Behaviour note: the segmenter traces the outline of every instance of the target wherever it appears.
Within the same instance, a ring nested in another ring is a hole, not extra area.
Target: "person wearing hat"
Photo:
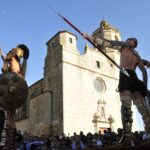
[[[23,79],[25,76],[26,72],[27,60],[29,56],[29,50],[27,46],[23,44],[20,44],[13,48],[4,56],[2,53],[2,51],[0,48],[0,54],[3,61],[3,65],[2,69],[1,69],[3,73],[9,72],[13,72],[22,77]],[[0,136],[2,132],[2,127],[5,128],[6,128],[6,142],[4,146],[9,146],[9,148],[12,147],[14,148],[15,146],[15,137],[16,127],[14,119],[15,110],[5,110],[0,108],[0,116],[1,120],[0,121],[2,121],[0,129]],[[0,141],[1,143],[1,138]]]
[[[8,72],[14,72],[23,77],[25,77],[26,70],[27,60],[29,56],[29,50],[27,46],[23,44],[18,44],[16,48],[12,48],[6,55],[5,57],[2,53],[1,51],[1,56],[3,60],[4,65],[3,65],[2,69],[1,69],[3,73]],[[22,62],[21,64],[21,60],[23,58]]]
[[[92,37],[85,33],[83,33],[84,38],[89,39],[95,43],[97,45],[102,48],[102,49],[106,47],[116,49],[120,51],[120,67],[124,69],[129,76],[120,71],[119,80],[118,90],[120,95],[121,103],[121,113],[123,129],[123,134],[121,140],[119,141],[125,145],[132,145],[132,136],[131,132],[132,128],[132,123],[133,121],[132,116],[131,105],[132,101],[133,101],[142,117],[145,125],[145,131],[150,134],[150,114],[148,110],[145,106],[144,99],[147,95],[147,72],[145,68],[144,64],[135,48],[136,48],[138,44],[138,40],[135,38],[128,38],[125,42],[121,41],[112,41],[105,39],[100,39]],[[141,72],[142,72],[143,80],[144,81],[140,81],[137,76],[135,71],[138,66]]]

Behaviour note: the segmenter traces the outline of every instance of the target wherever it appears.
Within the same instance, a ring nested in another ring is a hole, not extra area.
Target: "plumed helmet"
[[[29,55],[29,50],[27,46],[23,44],[19,44],[17,47],[23,50],[24,54],[24,56],[23,54],[24,59],[28,59]]]
[[[125,41],[127,42],[129,40],[133,40],[135,44],[135,46],[136,48],[138,44],[138,40],[135,38],[129,38]]]

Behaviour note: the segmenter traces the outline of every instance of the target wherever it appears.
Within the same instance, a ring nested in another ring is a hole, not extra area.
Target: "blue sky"
[[[116,0],[108,0],[110,1],[102,0],[41,0],[4,0],[0,0],[0,46],[6,54],[12,47],[14,47],[19,43],[23,43],[27,45],[30,49],[30,57],[28,63],[28,70],[26,78],[29,85],[33,83],[43,77],[43,73],[44,61],[46,54],[46,42],[56,33],[61,30],[67,30],[72,32],[78,36],[78,48],[82,51],[84,46],[86,42],[71,28],[59,18],[49,10],[48,4],[52,5],[56,9],[78,27],[83,31],[92,34],[93,31],[99,27],[99,24],[102,19],[105,19],[120,30],[122,37],[122,41],[129,37],[137,37],[139,41],[138,51],[143,58],[150,60],[149,49],[150,51],[149,40],[149,34],[150,20],[149,16],[150,12],[150,0],[128,0],[124,1]],[[0,65],[3,63],[0,61]]]
[[[52,6],[63,15],[83,31],[92,34],[93,31],[99,27],[99,24],[102,19],[106,20],[111,24],[119,29],[123,40],[129,37],[136,37],[139,41],[139,45],[137,49],[142,58],[150,60],[150,47],[149,43],[150,37],[149,38],[150,16],[150,0],[123,0],[125,1],[117,0],[0,0],[0,46],[5,54],[13,47],[14,47],[19,43],[23,43],[27,45],[30,49],[30,57],[28,63],[28,69],[26,79],[29,85],[32,84],[38,80],[43,77],[43,73],[44,61],[46,54],[46,42],[56,33],[61,30],[67,30],[74,33],[78,36],[78,48],[82,51],[84,46],[86,42],[71,28],[59,18],[49,10],[48,3]],[[2,66],[2,61],[0,61],[0,66]]]

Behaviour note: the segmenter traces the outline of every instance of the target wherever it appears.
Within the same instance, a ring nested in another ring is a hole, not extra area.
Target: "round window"
[[[105,84],[103,80],[99,78],[98,78],[94,80],[94,86],[97,92],[101,92],[100,93],[105,91],[106,89],[106,88]]]

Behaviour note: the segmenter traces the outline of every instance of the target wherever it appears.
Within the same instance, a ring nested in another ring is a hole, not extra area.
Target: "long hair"
[[[24,58],[21,66],[22,74],[22,75],[25,79],[27,67],[27,60],[25,59]]]
[[[22,76],[25,77],[27,68],[27,60],[29,57],[29,50],[27,46],[23,44],[19,44],[17,47],[22,49],[24,53],[23,57],[23,61],[21,67],[22,72]]]
[[[29,55],[29,49],[26,45],[22,44],[19,44],[17,47],[23,50],[24,54],[23,57],[24,59],[28,59]]]

